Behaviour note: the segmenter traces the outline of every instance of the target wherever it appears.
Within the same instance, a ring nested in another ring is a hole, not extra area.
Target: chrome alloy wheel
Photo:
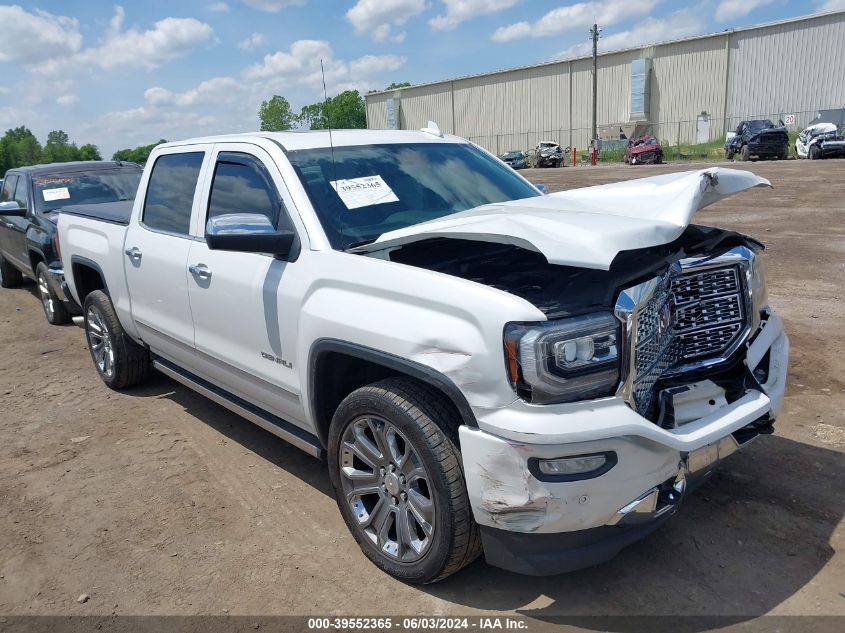
[[[342,491],[355,519],[365,535],[386,555],[401,562],[416,562],[426,554],[432,542],[435,523],[435,507],[428,473],[414,447],[396,427],[386,420],[373,416],[356,418],[344,431],[339,457]]]
[[[90,348],[96,364],[101,373],[107,378],[111,378],[114,372],[114,352],[110,335],[105,325],[103,316],[99,309],[92,305],[88,309],[86,316],[86,332]]]
[[[53,300],[51,295],[46,277],[42,274],[39,274],[37,280],[38,291],[45,311],[49,320],[53,318],[55,309],[53,304]]]

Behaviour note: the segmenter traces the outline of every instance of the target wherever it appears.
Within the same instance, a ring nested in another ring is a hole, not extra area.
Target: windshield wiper
[[[380,235],[369,239],[353,242],[347,245],[344,250],[346,251],[362,246],[370,244],[376,241],[380,236]]]

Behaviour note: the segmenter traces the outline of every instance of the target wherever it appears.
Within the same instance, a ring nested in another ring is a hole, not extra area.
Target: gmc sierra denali
[[[545,195],[505,164],[475,145],[430,126],[422,131],[348,131],[220,136],[159,145],[147,162],[131,214],[102,218],[92,209],[66,209],[58,219],[63,261],[71,294],[83,307],[85,332],[95,366],[105,384],[116,390],[139,383],[155,368],[315,456],[325,456],[340,512],[366,556],[387,573],[408,582],[433,582],[454,573],[483,553],[490,564],[527,574],[553,574],[599,563],[660,526],[718,462],[771,428],[783,402],[789,344],[780,319],[768,305],[760,242],[735,232],[691,224],[694,211],[732,193],[769,183],[748,172],[715,168]]]

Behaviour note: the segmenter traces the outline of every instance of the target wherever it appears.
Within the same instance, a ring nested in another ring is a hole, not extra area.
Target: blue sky
[[[592,2],[541,0],[150,0],[123,5],[95,0],[45,0],[0,6],[0,72],[0,130],[27,124],[42,141],[51,129],[65,129],[76,143],[95,142],[107,158],[116,149],[167,139],[257,129],[259,102],[277,93],[287,97],[295,110],[322,97],[319,67],[323,59],[330,94],[345,89],[382,89],[392,81],[423,82],[579,55],[589,51],[588,28],[595,18],[603,29],[601,51],[751,25],[828,10],[845,9],[845,0],[596,0]]]

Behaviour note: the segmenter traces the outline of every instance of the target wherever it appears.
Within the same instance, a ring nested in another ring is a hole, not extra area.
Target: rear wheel
[[[151,366],[149,351],[130,338],[124,330],[115,312],[110,298],[101,290],[90,293],[85,299],[83,309],[85,330],[89,348],[95,367],[104,383],[112,389],[120,389],[141,383],[148,377]]]
[[[5,288],[11,288],[19,286],[22,282],[23,277],[20,271],[15,268],[7,261],[3,257],[0,253],[0,287]]]
[[[48,269],[46,264],[41,261],[36,268],[36,276],[38,289],[45,315],[49,323],[53,325],[60,325],[68,323],[71,319],[70,314],[67,310],[64,304],[53,291],[48,282]]]
[[[379,568],[400,580],[415,583],[431,583],[447,577],[472,562],[481,552],[480,536],[472,515],[464,479],[457,435],[460,420],[438,393],[409,379],[391,378],[360,388],[349,395],[339,406],[333,418],[328,441],[328,464],[338,506],[347,525],[366,556]]]

